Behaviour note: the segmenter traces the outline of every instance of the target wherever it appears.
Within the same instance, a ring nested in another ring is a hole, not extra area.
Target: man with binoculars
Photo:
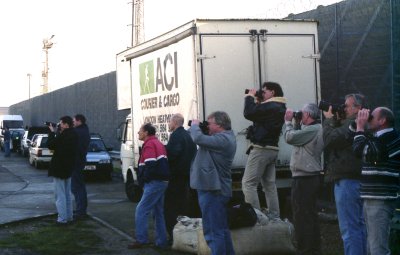
[[[354,155],[352,149],[353,137],[349,131],[349,127],[355,120],[358,112],[365,107],[365,99],[363,95],[359,94],[350,94],[345,96],[344,114],[332,113],[332,106],[329,107],[328,111],[324,111],[325,120],[323,124],[324,149],[327,153],[327,175],[334,183],[334,193],[339,224],[340,231],[344,246],[344,255],[366,254],[366,228],[363,213],[363,206],[360,194],[361,160]]]

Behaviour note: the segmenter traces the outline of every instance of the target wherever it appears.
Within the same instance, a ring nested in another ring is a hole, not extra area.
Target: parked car
[[[112,174],[113,168],[112,159],[109,152],[113,148],[107,148],[101,136],[97,134],[91,134],[90,142],[87,153],[86,160],[86,164],[84,168],[84,174],[87,175],[91,175],[91,174],[100,176],[107,180],[112,180]]]
[[[32,142],[32,139],[35,134],[45,134],[49,132],[49,128],[45,126],[31,126],[33,127],[29,127],[25,132],[21,140],[20,145],[20,151],[19,149],[20,154],[24,156],[25,157],[29,155],[29,148]]]
[[[30,149],[29,147],[29,163],[34,166],[38,169],[42,167],[42,166],[46,164],[47,166],[51,160],[53,153],[53,151],[48,149],[47,144],[48,139],[48,135],[46,134],[36,134],[34,138],[36,139],[32,142]]]

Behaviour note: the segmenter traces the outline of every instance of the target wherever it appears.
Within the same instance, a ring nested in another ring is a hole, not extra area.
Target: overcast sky
[[[30,84],[30,97],[38,96],[43,82],[41,75],[44,65],[45,57],[42,40],[53,36],[53,46],[49,51],[49,90],[53,91],[60,88],[113,71],[115,71],[115,57],[117,53],[126,49],[131,43],[131,7],[130,0],[23,0],[9,1],[1,0],[0,5],[0,31],[1,35],[0,46],[0,106],[8,106],[29,98],[29,80],[27,74],[31,73]],[[144,0],[144,18],[145,38],[149,39],[174,28],[195,18],[282,18],[291,13],[298,13],[315,8],[319,5],[327,5],[340,1],[337,0],[190,0]]]

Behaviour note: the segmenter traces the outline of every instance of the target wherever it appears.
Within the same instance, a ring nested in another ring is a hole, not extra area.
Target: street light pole
[[[28,73],[27,72],[28,81],[28,85],[29,87],[28,86],[29,92],[28,91],[29,99],[31,98],[31,91],[30,87],[31,88],[30,84],[31,82],[31,78],[32,74]]]

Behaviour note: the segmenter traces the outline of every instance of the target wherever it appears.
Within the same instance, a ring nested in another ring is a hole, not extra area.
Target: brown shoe
[[[148,243],[142,243],[135,241],[133,242],[132,243],[128,245],[128,249],[138,249],[148,247],[152,244]]]

